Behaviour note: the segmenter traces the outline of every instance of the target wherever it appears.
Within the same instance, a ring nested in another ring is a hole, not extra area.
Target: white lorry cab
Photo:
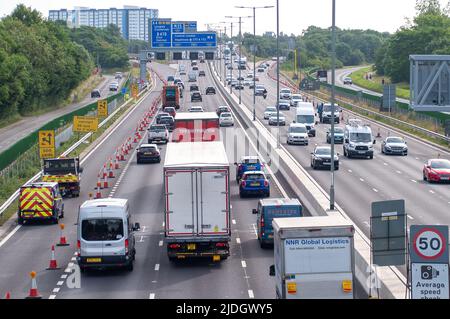
[[[344,156],[351,158],[352,157],[361,157],[373,159],[374,149],[373,145],[375,145],[376,141],[373,137],[372,131],[369,125],[363,124],[359,121],[353,121],[349,120],[349,121],[345,128],[344,135],[344,142],[343,144]]]
[[[304,102],[300,102],[297,104],[296,111],[296,115],[294,123],[303,124],[305,125],[308,131],[308,135],[313,137],[316,136],[316,131],[315,127],[318,123],[316,120],[316,115],[314,107],[312,103]]]
[[[136,253],[134,232],[140,229],[139,222],[133,225],[128,200],[124,199],[117,199],[109,198],[86,201],[80,206],[79,211],[77,229],[77,262],[82,272],[89,268],[100,268],[123,267],[130,271],[133,270],[133,264]]]

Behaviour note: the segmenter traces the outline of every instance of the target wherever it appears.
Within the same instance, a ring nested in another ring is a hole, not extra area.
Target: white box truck
[[[280,299],[354,299],[354,245],[353,241],[354,229],[353,224],[339,215],[332,216],[289,218],[273,219],[274,237],[274,253],[275,265],[270,267],[270,275],[275,276],[276,286],[276,296]]]
[[[225,259],[230,255],[229,246],[231,235],[230,212],[230,166],[223,142],[193,142],[191,143],[171,143],[167,146],[164,170],[165,210],[165,235],[169,260],[173,261],[181,259],[200,257],[212,258],[213,262]]]

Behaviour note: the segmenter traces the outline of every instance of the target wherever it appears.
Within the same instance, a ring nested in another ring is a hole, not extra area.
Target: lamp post
[[[241,49],[242,35],[241,28],[242,22],[242,18],[250,18],[253,16],[226,16],[226,18],[238,18],[239,20],[239,46],[239,57],[238,68],[239,76],[238,74],[239,79],[238,84],[239,82],[239,104],[241,104],[242,100],[242,89],[241,84],[242,86],[241,77],[241,62],[242,54]]]
[[[336,20],[335,22],[336,5],[335,0],[332,0],[332,77],[331,100],[331,157],[332,161],[331,168],[331,175],[330,198],[330,210],[335,210],[335,175],[334,162],[335,140],[335,134],[334,130],[335,126],[335,122],[334,118],[335,112],[335,78],[336,56]]]
[[[257,120],[256,119],[256,66],[256,9],[261,9],[272,8],[275,6],[264,6],[258,7],[252,6],[254,7],[244,6],[236,6],[236,8],[247,9],[252,9],[253,11],[253,32],[254,38],[253,59],[253,90],[253,121]]]
[[[276,12],[277,20],[276,18],[277,24],[277,75],[277,105],[276,103],[277,109],[277,148],[280,148],[280,127],[279,118],[280,112],[279,108],[280,94],[280,58],[279,37],[279,0],[276,0]]]

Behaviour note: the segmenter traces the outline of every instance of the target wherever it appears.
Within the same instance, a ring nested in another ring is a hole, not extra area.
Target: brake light
[[[216,247],[218,248],[222,248],[227,247],[227,244],[225,243],[216,243]]]
[[[264,182],[264,187],[268,187],[269,185],[269,183],[266,179]]]
[[[81,244],[80,240],[77,240],[77,251],[78,249],[77,253],[79,257],[81,254]]]
[[[246,186],[246,182],[244,181],[242,181],[241,184],[242,187],[245,187]]]
[[[181,248],[181,245],[177,244],[170,244],[169,247],[171,249],[177,249]]]
[[[129,241],[127,238],[125,241],[125,254],[128,254],[129,252]]]
[[[265,223],[264,222],[264,218],[261,216],[260,224],[261,228],[264,228]]]

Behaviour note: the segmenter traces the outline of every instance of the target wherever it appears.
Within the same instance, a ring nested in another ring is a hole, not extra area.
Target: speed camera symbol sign
[[[411,245],[412,249],[411,254],[411,262],[448,263],[448,226],[411,226]]]

